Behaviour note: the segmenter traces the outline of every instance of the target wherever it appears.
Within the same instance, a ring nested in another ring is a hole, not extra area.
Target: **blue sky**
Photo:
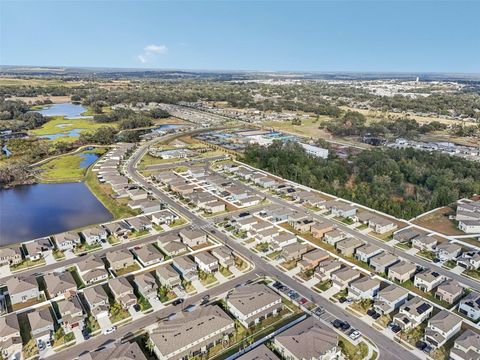
[[[197,69],[322,71],[480,72],[480,28],[479,24],[480,2],[440,1],[383,1],[379,2],[355,1],[312,1],[308,2],[292,1],[215,1],[177,2],[159,1],[0,1],[0,65],[78,66],[103,67]]]

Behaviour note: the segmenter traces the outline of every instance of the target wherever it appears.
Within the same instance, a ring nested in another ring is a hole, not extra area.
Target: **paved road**
[[[273,203],[281,205],[291,209],[301,209],[309,213],[312,218],[334,225],[344,232],[365,242],[374,244],[383,249],[412,262],[426,268],[433,268],[442,275],[449,277],[473,289],[480,289],[480,283],[477,281],[458,274],[454,273],[449,270],[411,254],[406,253],[403,249],[397,247],[393,247],[387,244],[387,243],[367,234],[363,234],[351,228],[340,222],[335,221],[314,213],[304,207],[285,200],[278,197],[267,192],[263,192],[253,187],[251,187],[239,181],[234,180],[238,186],[255,191],[259,195],[264,196]]]
[[[200,293],[185,300],[184,304],[177,306],[169,306],[163,309],[151,313],[145,316],[118,328],[114,333],[106,335],[100,334],[86,341],[68,348],[56,354],[46,357],[50,360],[55,360],[74,359],[83,353],[93,351],[103,346],[107,343],[112,343],[121,339],[128,337],[138,331],[163,319],[172,313],[177,312],[191,304],[199,303],[205,295],[209,294],[211,299],[229,291],[237,284],[247,282],[256,278],[255,270],[251,272],[214,287],[202,293]]]
[[[326,299],[322,298],[318,294],[291,278],[275,267],[271,265],[243,246],[217,230],[207,221],[198,217],[156,188],[152,187],[153,193],[172,208],[185,217],[191,220],[192,223],[207,230],[215,231],[215,236],[223,242],[245,257],[249,259],[255,264],[257,273],[263,273],[281,281],[308,299],[312,300],[336,317],[347,320],[352,326],[358,329],[375,343],[379,349],[381,358],[385,359],[400,360],[418,359],[414,354],[408,351],[402,346],[371,327],[359,319],[345,311]],[[148,147],[149,142],[138,149],[132,156],[127,163],[126,168],[127,173],[132,179],[146,187],[151,186],[146,179],[139,175],[136,169],[136,164],[146,151]],[[291,208],[291,203],[287,205]]]
[[[145,170],[152,171],[156,170],[160,170],[178,167],[179,166],[183,166],[192,165],[198,163],[203,163],[206,161],[211,161],[220,160],[226,158],[225,154],[224,155],[216,156],[213,157],[196,159],[185,161],[176,162],[172,163],[160,164],[149,165],[145,166]]]

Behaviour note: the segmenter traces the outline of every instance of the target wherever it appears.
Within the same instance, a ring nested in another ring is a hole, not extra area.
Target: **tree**
[[[151,355],[152,354],[155,347],[155,345],[151,339],[149,337],[145,344],[146,349],[150,351]]]

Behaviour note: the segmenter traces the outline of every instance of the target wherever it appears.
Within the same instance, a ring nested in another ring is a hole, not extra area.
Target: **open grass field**
[[[80,155],[94,152],[98,154],[103,154],[107,149],[92,149],[94,150],[89,150],[76,154],[62,156],[54,159],[38,167],[41,179],[47,182],[54,181],[52,182],[69,181],[79,181],[83,179],[89,167],[80,168],[81,162],[85,159]]]
[[[412,223],[448,236],[459,235],[464,235],[464,233],[456,227],[455,221],[449,219],[449,215],[454,215],[454,210],[449,207],[443,207],[433,212],[414,220]]]
[[[327,116],[320,116],[318,121],[314,116],[308,119],[302,119],[301,125],[293,125],[291,121],[267,121],[263,123],[264,127],[271,128],[289,133],[307,137],[316,138],[333,139],[332,135],[323,129],[319,129],[319,126],[322,121],[331,119]]]
[[[46,123],[39,128],[30,131],[31,135],[43,136],[48,135],[65,134],[53,140],[54,141],[74,141],[79,138],[76,136],[69,136],[68,133],[73,130],[78,129],[79,133],[86,131],[93,131],[101,127],[106,126],[105,124],[96,123],[90,119],[66,119],[62,116],[51,117],[51,120]],[[111,124],[108,126],[115,126],[115,124]]]
[[[39,87],[44,86],[59,86],[72,87],[76,87],[84,85],[84,83],[79,81],[65,81],[58,79],[39,79],[41,78],[28,79],[14,78],[2,77],[0,80],[0,86],[35,86]]]

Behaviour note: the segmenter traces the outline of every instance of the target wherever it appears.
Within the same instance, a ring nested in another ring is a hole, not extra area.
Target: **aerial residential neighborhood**
[[[238,1],[0,0],[0,360],[480,360],[480,34],[478,1]]]

